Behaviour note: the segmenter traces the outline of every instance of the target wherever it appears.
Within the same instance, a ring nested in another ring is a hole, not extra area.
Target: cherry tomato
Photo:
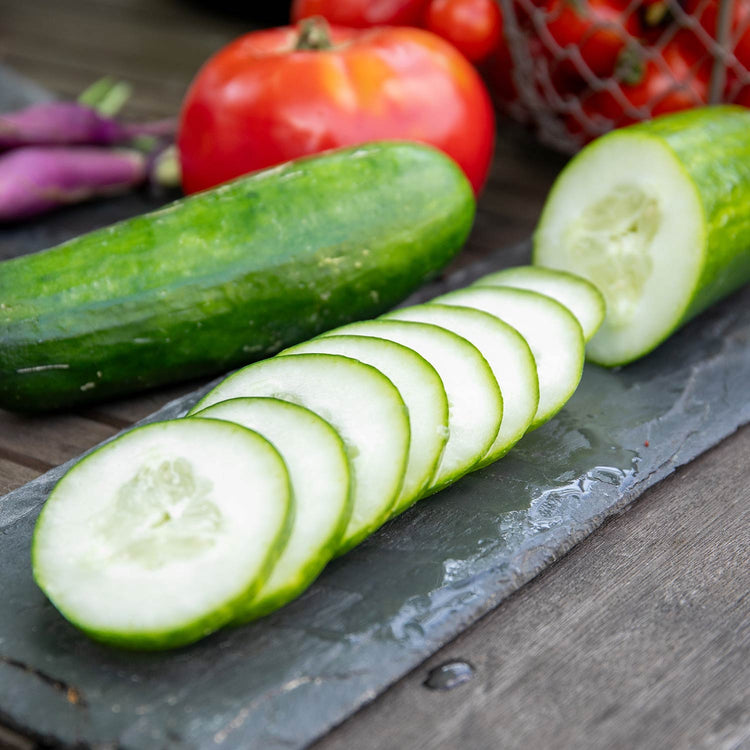
[[[291,13],[292,21],[296,22],[304,18],[321,16],[333,24],[359,28],[364,28],[377,25],[397,25],[420,26],[427,0],[293,0]]]
[[[192,83],[182,109],[178,137],[185,191],[192,192],[204,189],[242,174],[327,149],[382,139],[402,139],[426,142],[443,150],[462,167],[477,193],[486,179],[494,144],[494,117],[488,93],[473,66],[447,42],[424,30],[402,27],[383,27],[361,30],[334,27],[329,30],[325,23],[310,20],[299,25],[250,33],[231,43],[208,61]]]
[[[472,62],[477,63],[485,60],[501,41],[503,30],[503,19],[497,0],[432,0],[427,7],[425,18],[425,25],[427,29],[449,41]]]
[[[663,114],[707,104],[711,64],[710,58],[697,56],[686,35],[678,33],[662,50],[656,58],[645,61],[636,81],[632,83],[621,81],[614,90],[609,88],[593,93],[581,101],[583,116],[571,116],[568,121],[568,130],[575,134],[584,134],[588,139],[613,128],[620,127]]]
[[[629,12],[627,0],[549,0],[545,24],[546,31],[558,45],[570,55],[568,67],[575,69],[579,75],[585,75],[577,59],[579,53],[582,61],[594,75],[600,78],[607,78],[613,75],[619,54],[641,32],[637,16]]]

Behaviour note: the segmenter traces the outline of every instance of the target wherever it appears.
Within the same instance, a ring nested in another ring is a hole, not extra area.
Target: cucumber
[[[378,315],[401,300],[455,256],[468,234],[474,216],[474,193],[460,169],[440,151],[420,144],[391,142],[364,145],[308,158],[259,172],[182,200],[160,210],[87,234],[50,250],[0,263],[0,407],[26,411],[65,408],[178,380],[220,372],[261,358],[344,322]]]
[[[546,295],[561,303],[571,311],[581,325],[585,342],[589,341],[600,327],[605,317],[605,304],[603,296],[595,286],[585,279],[574,274],[542,267],[529,265],[508,268],[484,276],[474,282],[473,286],[496,286],[526,289]]]
[[[352,515],[337,549],[337,554],[342,554],[358,544],[388,519],[399,495],[404,476],[410,441],[410,431],[407,409],[398,391],[391,381],[375,368],[347,357],[325,354],[299,354],[273,358],[250,365],[229,376],[205,396],[191,411],[192,415],[218,402],[239,397],[266,396],[296,403],[313,411],[330,424],[343,440],[352,471]]]
[[[516,329],[528,343],[536,364],[539,386],[539,403],[529,430],[535,429],[548,420],[561,409],[575,390],[582,374],[584,359],[584,344],[581,326],[569,310],[548,296],[527,290],[496,287],[470,287],[435,298],[431,303],[475,308],[496,316]]]
[[[448,439],[436,471],[423,496],[432,494],[449,485],[472,469],[485,455],[497,436],[502,418],[502,397],[496,381],[489,366],[478,350],[465,339],[442,328],[429,324],[382,319],[355,323],[326,333],[324,337],[341,335],[370,336],[394,341],[414,350],[433,366],[443,382],[449,405]]]
[[[490,464],[505,454],[525,434],[535,415],[539,399],[538,379],[535,362],[529,346],[516,330],[492,315],[474,309],[435,304],[426,304],[396,310],[383,318],[433,324],[447,329],[466,339],[478,349],[489,365],[497,382],[503,397],[503,409],[501,425],[497,437],[476,468]]]
[[[270,613],[302,593],[319,574],[330,559],[334,556],[351,515],[350,475],[344,444],[333,428],[310,410],[288,402],[270,398],[239,398],[221,402],[195,414],[193,418],[209,418],[229,421],[254,430],[271,442],[283,458],[288,470],[295,501],[295,514],[291,533],[282,553],[256,595],[242,602],[233,622],[244,623]]]
[[[370,365],[382,372],[397,388],[407,407],[410,424],[411,438],[406,471],[401,492],[395,504],[392,515],[401,513],[418,499],[426,488],[436,469],[448,437],[448,403],[442,381],[435,370],[426,360],[411,349],[391,341],[365,336],[343,336],[317,338],[286,350],[280,354],[317,353],[336,354],[353,358]]]
[[[258,434],[228,422],[195,419],[154,423],[131,431],[86,456],[63,477],[51,493],[36,523],[32,548],[34,580],[64,616],[91,637],[121,647],[143,649],[171,648],[191,643],[231,621],[239,604],[254,594],[286,542],[293,518],[289,478],[283,461],[272,445]]]
[[[563,170],[546,201],[534,239],[533,263],[582,275],[598,287],[606,300],[607,313],[603,326],[587,346],[588,359],[607,366],[626,364],[650,352],[677,329],[714,302],[750,281],[750,111],[739,107],[717,106],[678,113],[609,133],[582,150]]]

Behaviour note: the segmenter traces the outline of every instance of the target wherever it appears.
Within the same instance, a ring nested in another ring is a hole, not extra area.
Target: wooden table
[[[561,560],[316,745],[321,748],[495,748],[499,747],[750,748],[750,428],[743,429],[645,494],[627,514],[611,520]],[[174,0],[0,0],[0,60],[63,96],[74,96],[103,73],[125,78],[136,86],[128,113],[138,117],[159,117],[176,112],[188,81],[206,56],[251,25],[241,19],[211,15],[202,5]],[[0,495],[99,442],[196,386],[187,384],[65,415],[28,418],[0,411]],[[517,242],[531,233],[547,190],[564,159],[542,148],[516,126],[500,122],[494,168],[471,241],[460,262],[467,263],[491,249]],[[423,684],[431,668],[453,659],[467,660],[476,668],[475,678],[447,693],[428,689]],[[0,746],[31,748],[31,742],[0,729]]]

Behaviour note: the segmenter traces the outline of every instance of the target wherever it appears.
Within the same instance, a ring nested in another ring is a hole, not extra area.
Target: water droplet
[[[475,671],[472,665],[467,662],[461,661],[451,661],[443,664],[431,670],[423,684],[429,689],[446,691],[451,690],[469,681],[474,677]]]

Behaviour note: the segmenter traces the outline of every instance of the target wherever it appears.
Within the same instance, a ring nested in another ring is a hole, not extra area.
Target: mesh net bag
[[[677,110],[709,103],[732,102],[750,107],[750,0],[498,0],[504,16],[504,41],[487,65],[485,72],[500,109],[512,117],[536,128],[541,141],[565,152],[573,152],[593,138],[613,128]]]

